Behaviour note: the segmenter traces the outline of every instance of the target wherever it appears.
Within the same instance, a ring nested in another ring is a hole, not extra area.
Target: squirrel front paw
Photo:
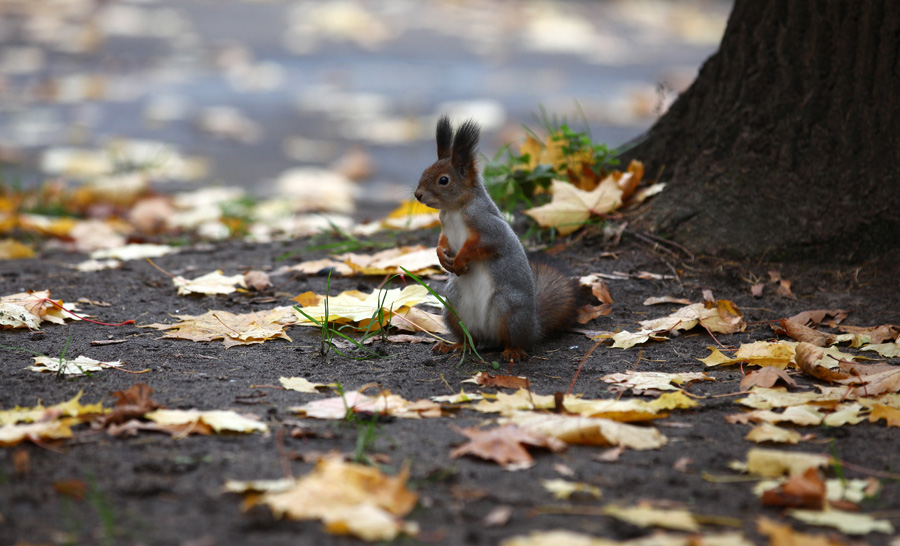
[[[502,351],[502,355],[503,359],[512,362],[528,359],[528,355],[526,351],[522,349],[516,348],[508,347]]]
[[[455,254],[451,255],[446,247],[439,246],[437,250],[437,254],[440,265],[449,272],[457,275],[461,275],[468,271],[467,265],[461,268],[455,266]]]

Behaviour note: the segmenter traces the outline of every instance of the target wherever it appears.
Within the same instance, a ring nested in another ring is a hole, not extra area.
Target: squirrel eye
[[[438,181],[439,184],[443,186],[449,184],[449,178],[446,176],[441,176]]]

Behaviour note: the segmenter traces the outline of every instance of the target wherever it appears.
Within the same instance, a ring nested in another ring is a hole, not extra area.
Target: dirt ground
[[[101,360],[122,360],[129,371],[149,370],[139,376],[112,369],[71,380],[27,370],[31,354],[10,348],[0,352],[0,409],[62,402],[83,391],[82,402],[114,405],[112,393],[144,381],[154,389],[153,399],[170,408],[233,409],[258,415],[270,426],[270,434],[192,436],[180,439],[149,432],[118,439],[81,425],[72,439],[43,447],[28,443],[0,449],[0,544],[134,544],[200,546],[240,544],[359,544],[359,539],[326,534],[321,523],[275,520],[264,506],[242,512],[240,496],[222,492],[226,479],[277,479],[284,475],[276,431],[303,429],[303,437],[284,436],[292,473],[300,477],[313,467],[299,455],[335,450],[352,454],[365,427],[348,422],[299,419],[287,409],[326,396],[253,386],[278,384],[280,377],[299,376],[322,383],[338,381],[348,390],[374,382],[410,400],[458,392],[464,379],[491,366],[450,356],[432,356],[428,344],[387,344],[378,348],[390,358],[355,362],[335,355],[327,361],[318,354],[318,332],[311,328],[291,327],[292,342],[281,340],[225,350],[221,344],[159,339],[160,332],[132,325],[112,327],[81,322],[46,326],[42,331],[0,330],[0,345],[52,355],[84,355]],[[396,539],[399,544],[488,545],[536,530],[565,529],[621,541],[654,532],[595,513],[606,504],[632,505],[645,500],[681,505],[702,517],[704,534],[740,529],[753,543],[767,543],[755,530],[760,514],[808,531],[826,532],[786,518],[781,509],[764,507],[751,490],[752,482],[716,478],[740,476],[727,466],[757,445],[743,438],[751,426],[726,423],[724,416],[742,411],[733,394],[743,374],[738,366],[707,368],[699,361],[716,342],[702,329],[624,350],[600,346],[586,361],[573,391],[589,398],[616,398],[600,376],[628,370],[680,372],[706,371],[716,379],[687,387],[701,405],[653,422],[669,440],[661,450],[625,451],[615,463],[596,460],[602,448],[573,446],[561,455],[534,448],[535,467],[512,473],[493,463],[469,457],[451,459],[450,452],[465,439],[451,427],[477,426],[491,416],[467,410],[439,419],[383,419],[377,424],[372,449],[389,475],[410,464],[410,485],[421,497],[408,519],[422,527],[419,536]],[[727,262],[671,255],[627,235],[618,247],[607,247],[595,236],[573,241],[556,256],[576,273],[649,272],[678,277],[660,280],[607,280],[614,303],[612,313],[586,325],[595,330],[635,329],[635,321],[669,314],[675,305],[643,306],[646,297],[672,295],[702,302],[702,289],[737,303],[750,324],[744,333],[717,336],[727,346],[776,337],[768,322],[811,309],[850,309],[846,324],[866,326],[900,322],[897,258],[859,266]],[[35,259],[0,262],[1,293],[46,289],[68,303],[82,298],[111,304],[107,307],[84,305],[85,311],[101,321],[172,322],[171,313],[200,314],[212,309],[242,312],[292,304],[290,298],[308,290],[324,293],[325,277],[275,277],[276,290],[231,296],[177,297],[169,279],[143,261],[128,262],[122,269],[83,274],[68,267],[85,257],[46,251]],[[879,495],[861,502],[862,512],[878,512],[900,526],[900,492],[897,429],[865,421],[854,426],[806,428],[815,438],[783,449],[829,454],[853,465],[842,467],[847,479],[892,472]],[[255,245],[237,242],[206,244],[155,261],[172,274],[197,274],[218,268],[230,274],[325,256],[324,252],[305,252],[309,241]],[[580,333],[567,333],[539,345],[528,362],[515,365],[514,373],[528,376],[535,394],[564,393],[593,342]],[[555,500],[540,483],[557,477],[599,486],[603,497]],[[751,296],[749,278],[767,279],[771,269],[790,280],[795,299],[777,296],[771,284],[760,299]],[[333,278],[331,291],[375,289],[382,278]],[[55,491],[54,483],[78,479],[88,484],[89,497],[81,502]],[[500,505],[511,508],[511,517],[503,525],[487,526],[483,518]],[[398,236],[398,243],[436,240],[435,232]],[[856,539],[871,544],[889,544],[891,536],[875,533]],[[91,346],[91,340],[126,339],[118,345]],[[797,376],[801,390],[810,390],[813,381]],[[287,252],[295,252],[286,262],[276,260]]]

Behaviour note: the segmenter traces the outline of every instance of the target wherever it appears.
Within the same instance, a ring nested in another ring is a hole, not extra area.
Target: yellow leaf
[[[388,228],[412,230],[425,229],[440,225],[439,215],[439,211],[423,204],[415,200],[408,200],[402,202],[397,208],[390,212],[386,218],[382,220],[381,225]]]
[[[796,444],[800,442],[802,437],[799,433],[794,430],[782,428],[770,423],[762,423],[751,430],[744,438],[757,443],[769,442],[791,444]]]
[[[281,384],[285,389],[305,393],[320,393],[319,389],[331,387],[337,385],[333,383],[331,384],[314,383],[302,377],[280,377],[279,380]]]
[[[679,385],[696,381],[713,381],[713,378],[702,372],[665,373],[661,372],[643,372],[627,371],[623,373],[611,374],[601,377],[602,381],[633,390],[637,393],[647,390],[680,390]]]
[[[642,504],[632,507],[621,507],[613,505],[604,506],[604,513],[615,518],[640,527],[661,527],[676,530],[694,532],[699,531],[699,524],[691,513],[687,510],[669,509],[661,509]]]
[[[569,499],[573,494],[580,493],[588,495],[596,499],[601,497],[601,490],[596,486],[589,484],[580,482],[576,482],[560,479],[548,479],[541,482],[544,488],[549,492],[553,494],[554,498],[561,500]]]
[[[416,245],[389,249],[371,255],[351,253],[347,253],[336,257],[358,274],[369,275],[390,275],[403,273],[401,267],[416,275],[422,276],[433,275],[442,271],[437,256],[436,248],[422,245]]]
[[[419,400],[414,403],[386,390],[376,396],[369,396],[356,391],[346,392],[341,396],[310,402],[304,405],[290,408],[291,411],[302,414],[309,418],[326,419],[343,419],[347,416],[347,412],[375,413],[403,418],[441,417],[440,405],[429,400]]]
[[[552,199],[550,203],[523,211],[544,227],[555,227],[562,236],[573,232],[582,226],[591,216],[609,213],[621,205],[622,197],[622,191],[610,176],[601,182],[594,190],[589,192],[579,189],[570,183],[558,180],[552,182]]]
[[[843,546],[845,542],[838,540],[833,540],[825,535],[815,535],[803,533],[795,530],[788,525],[783,525],[761,516],[757,521],[757,531],[762,535],[768,537],[770,546]]]
[[[520,411],[512,414],[501,422],[514,424],[522,429],[553,437],[570,444],[606,446],[621,446],[636,450],[658,449],[667,443],[667,438],[654,428],[632,425],[607,419],[555,414],[536,413]]]
[[[218,433],[225,432],[238,432],[242,433],[261,432],[267,432],[269,428],[254,415],[242,415],[233,411],[223,410],[217,410],[201,411],[196,409],[184,410],[160,409],[146,413],[144,417],[160,425],[166,426],[175,425],[186,425],[203,422]]]
[[[406,467],[395,477],[385,475],[376,468],[342,461],[338,458],[326,458],[319,461],[311,473],[298,479],[292,487],[285,491],[264,493],[260,502],[269,506],[276,516],[297,520],[316,519],[322,520],[329,532],[341,534],[351,534],[368,541],[390,541],[402,532],[412,532],[416,528],[398,519],[409,513],[416,504],[418,496],[406,487],[409,473]]]
[[[0,240],[0,260],[11,260],[16,259],[29,258],[34,256],[34,250],[29,246],[12,239],[7,238],[7,239]]]
[[[271,339],[280,338],[291,341],[290,337],[284,332],[284,328],[293,321],[293,307],[277,307],[266,311],[236,315],[226,311],[213,310],[201,315],[173,315],[181,321],[173,324],[164,324],[158,323],[140,326],[166,331],[162,338],[186,339],[197,342],[205,342],[221,339],[226,348],[238,345],[258,344]]]
[[[880,404],[873,404],[869,418],[869,422],[876,422],[882,419],[886,421],[887,426],[892,427],[900,427],[900,409]]]
[[[405,307],[410,307],[422,303],[438,304],[437,300],[431,295],[425,287],[417,284],[411,284],[402,289],[376,290],[369,294],[363,294],[357,291],[348,291],[328,298],[328,317],[325,316],[325,301],[318,305],[303,308],[304,313],[319,321],[351,323],[357,323],[377,317],[379,310],[383,310],[383,316],[389,321],[393,312],[398,312]],[[317,326],[314,322],[297,311],[297,324],[307,326]]]
[[[779,477],[786,474],[790,476],[802,476],[809,468],[820,468],[828,466],[831,462],[831,458],[825,455],[801,452],[793,452],[769,449],[751,448],[747,454],[746,471],[754,475],[769,478]]]

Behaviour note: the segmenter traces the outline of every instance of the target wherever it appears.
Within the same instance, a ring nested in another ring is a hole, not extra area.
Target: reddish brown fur
[[[573,324],[576,317],[576,312],[582,301],[577,282],[552,265],[538,261],[532,261],[530,265],[535,274],[537,307],[540,313],[541,331],[544,336],[551,333],[566,330]]]
[[[496,255],[496,249],[489,246],[481,245],[480,240],[480,235],[476,232],[472,232],[457,253],[453,260],[453,266],[457,275],[461,275],[468,271],[468,262],[486,260]]]

